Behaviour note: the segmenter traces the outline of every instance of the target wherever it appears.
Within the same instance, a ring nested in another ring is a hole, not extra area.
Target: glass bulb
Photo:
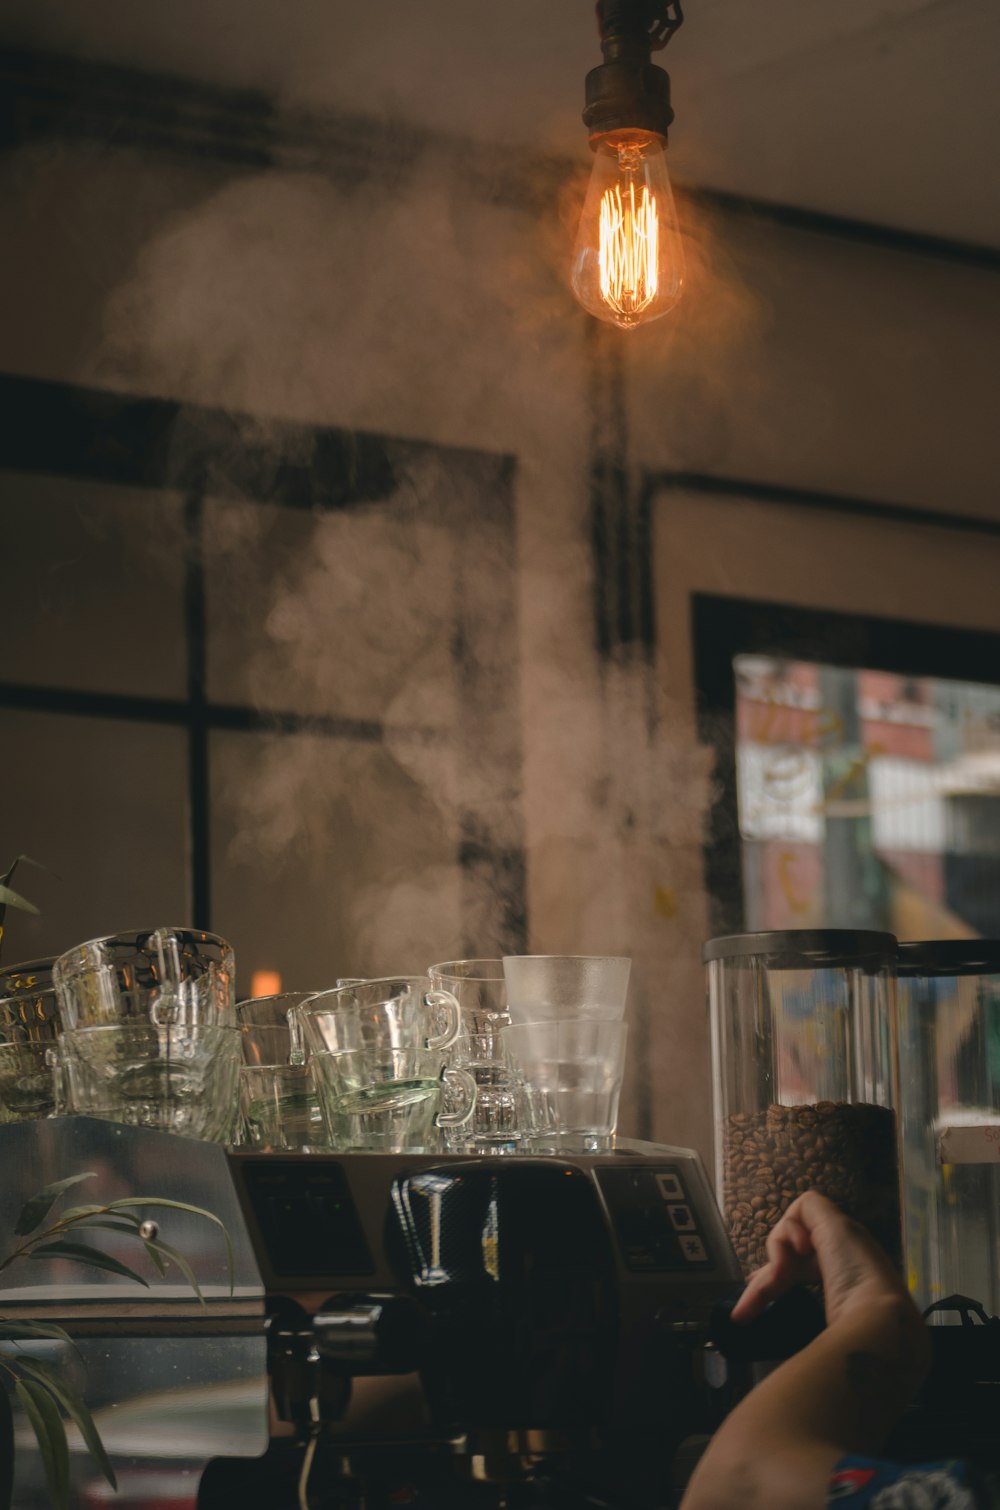
[[[680,298],[684,272],[682,245],[666,163],[665,141],[655,133],[633,130],[610,133],[599,141],[573,255],[572,286],[578,299],[590,313],[626,329],[665,315]]]

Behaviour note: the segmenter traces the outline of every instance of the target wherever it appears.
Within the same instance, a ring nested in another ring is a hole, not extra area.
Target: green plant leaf
[[[20,1214],[14,1228],[15,1235],[24,1236],[36,1229],[44,1219],[63,1191],[82,1181],[95,1177],[94,1172],[84,1172],[53,1183],[46,1186],[27,1201]]]
[[[21,1323],[3,1319],[0,1323],[0,1339],[16,1342],[41,1338],[58,1340],[69,1345],[79,1352],[77,1344],[64,1329],[54,1324],[25,1320]]]
[[[148,1288],[148,1281],[140,1274],[112,1256],[86,1244],[64,1241],[58,1241],[37,1246],[27,1256],[32,1259],[38,1259],[52,1257],[61,1257],[122,1275]]]
[[[69,1466],[69,1454],[63,1419],[49,1391],[40,1384],[30,1379],[18,1379],[15,1386],[18,1397],[32,1425],[43,1462],[53,1510],[68,1510]]]
[[[58,1371],[36,1359],[17,1359],[18,1366],[47,1388],[78,1427],[92,1458],[98,1465],[112,1488],[117,1488],[115,1473],[90,1412],[83,1399]]]
[[[0,883],[7,884],[12,878],[20,864],[27,864],[38,870],[47,871],[48,868],[41,863],[34,860],[25,854],[19,854],[13,861],[6,872],[0,880]]]
[[[82,1218],[94,1215],[105,1215],[108,1208],[104,1203],[93,1203],[85,1206],[65,1208],[60,1212],[56,1225],[61,1226],[78,1223]],[[122,1220],[127,1221],[136,1228],[141,1224],[140,1219],[125,1212],[115,1213]]]
[[[39,915],[39,908],[25,899],[18,893],[5,884],[0,883],[0,903],[3,907],[11,906],[35,915]]]
[[[226,1245],[228,1281],[231,1294],[234,1288],[235,1259],[232,1241],[223,1221],[212,1212],[194,1205],[169,1199],[152,1197],[139,1197],[122,1199],[108,1203],[106,1210],[114,1211],[124,1207],[146,1207],[150,1206],[180,1210],[209,1220],[220,1228]]]
[[[147,1249],[159,1254],[174,1263],[182,1273],[203,1306],[205,1303],[203,1294],[194,1272],[188,1261],[175,1248],[159,1239],[146,1241]]]
[[[143,1240],[146,1251],[162,1278],[166,1273],[166,1264],[163,1258],[152,1241],[148,1240]]]

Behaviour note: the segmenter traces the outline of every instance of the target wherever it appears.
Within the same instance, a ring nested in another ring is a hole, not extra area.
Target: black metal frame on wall
[[[456,591],[449,646],[464,709],[473,718],[478,710],[504,731],[501,739],[466,741],[461,728],[455,731],[455,747],[467,790],[506,794],[504,839],[493,835],[488,808],[460,812],[457,860],[467,881],[462,900],[463,935],[475,953],[483,895],[500,908],[499,930],[507,952],[523,951],[527,934],[524,847],[508,837],[520,832],[521,750],[516,674],[507,628],[516,622],[514,464],[511,457],[318,426],[270,423],[268,445],[257,448],[241,416],[200,406],[0,374],[0,405],[6,420],[0,436],[0,470],[182,493],[184,500],[184,607],[186,682],[184,697],[147,697],[0,681],[0,708],[114,719],[179,728],[186,732],[191,924],[211,928],[209,738],[213,731],[304,733],[381,744],[386,734],[379,720],[323,716],[210,701],[207,695],[206,580],[202,543],[205,500],[210,493],[291,509],[340,510],[390,498],[401,474],[429,453],[446,473],[474,470],[476,508],[470,512],[459,488],[441,490],[439,515],[455,539],[456,555],[472,557],[486,527],[493,545],[490,604]],[[276,460],[275,433],[283,438],[282,455],[309,457],[304,463]],[[501,626],[503,654],[496,649]]]

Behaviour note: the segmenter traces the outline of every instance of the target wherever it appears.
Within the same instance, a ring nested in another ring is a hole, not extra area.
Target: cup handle
[[[424,993],[424,1004],[438,1016],[442,1015],[447,1025],[443,1032],[429,1035],[426,1039],[424,1046],[429,1050],[439,1050],[449,1048],[458,1038],[462,1024],[460,1004],[452,993],[442,990],[432,990]]]
[[[68,1110],[68,1099],[65,1069],[62,1055],[57,1042],[45,1048],[44,1061],[47,1068],[51,1071],[54,1097],[54,1109],[52,1115],[65,1115]]]
[[[301,1026],[298,1007],[293,1006],[288,1008],[286,1015],[289,1029],[290,1046],[288,1058],[288,1063],[294,1065],[300,1065],[306,1062],[308,1055],[304,1033]]]
[[[456,1127],[465,1125],[472,1117],[476,1103],[477,1091],[476,1081],[470,1073],[461,1069],[445,1066],[441,1071],[439,1078],[441,1084],[456,1092],[461,1105],[457,1110],[448,1112],[440,1111],[434,1120],[437,1127]]]

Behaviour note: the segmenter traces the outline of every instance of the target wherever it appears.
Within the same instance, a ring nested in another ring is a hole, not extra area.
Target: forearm
[[[792,1359],[784,1363],[745,1398],[716,1433],[695,1473],[682,1510],[818,1510],[825,1504],[828,1474],[838,1458],[848,1452],[876,1453],[888,1431],[913,1396],[926,1368],[926,1335],[912,1305],[905,1297],[883,1296],[853,1308]]]

